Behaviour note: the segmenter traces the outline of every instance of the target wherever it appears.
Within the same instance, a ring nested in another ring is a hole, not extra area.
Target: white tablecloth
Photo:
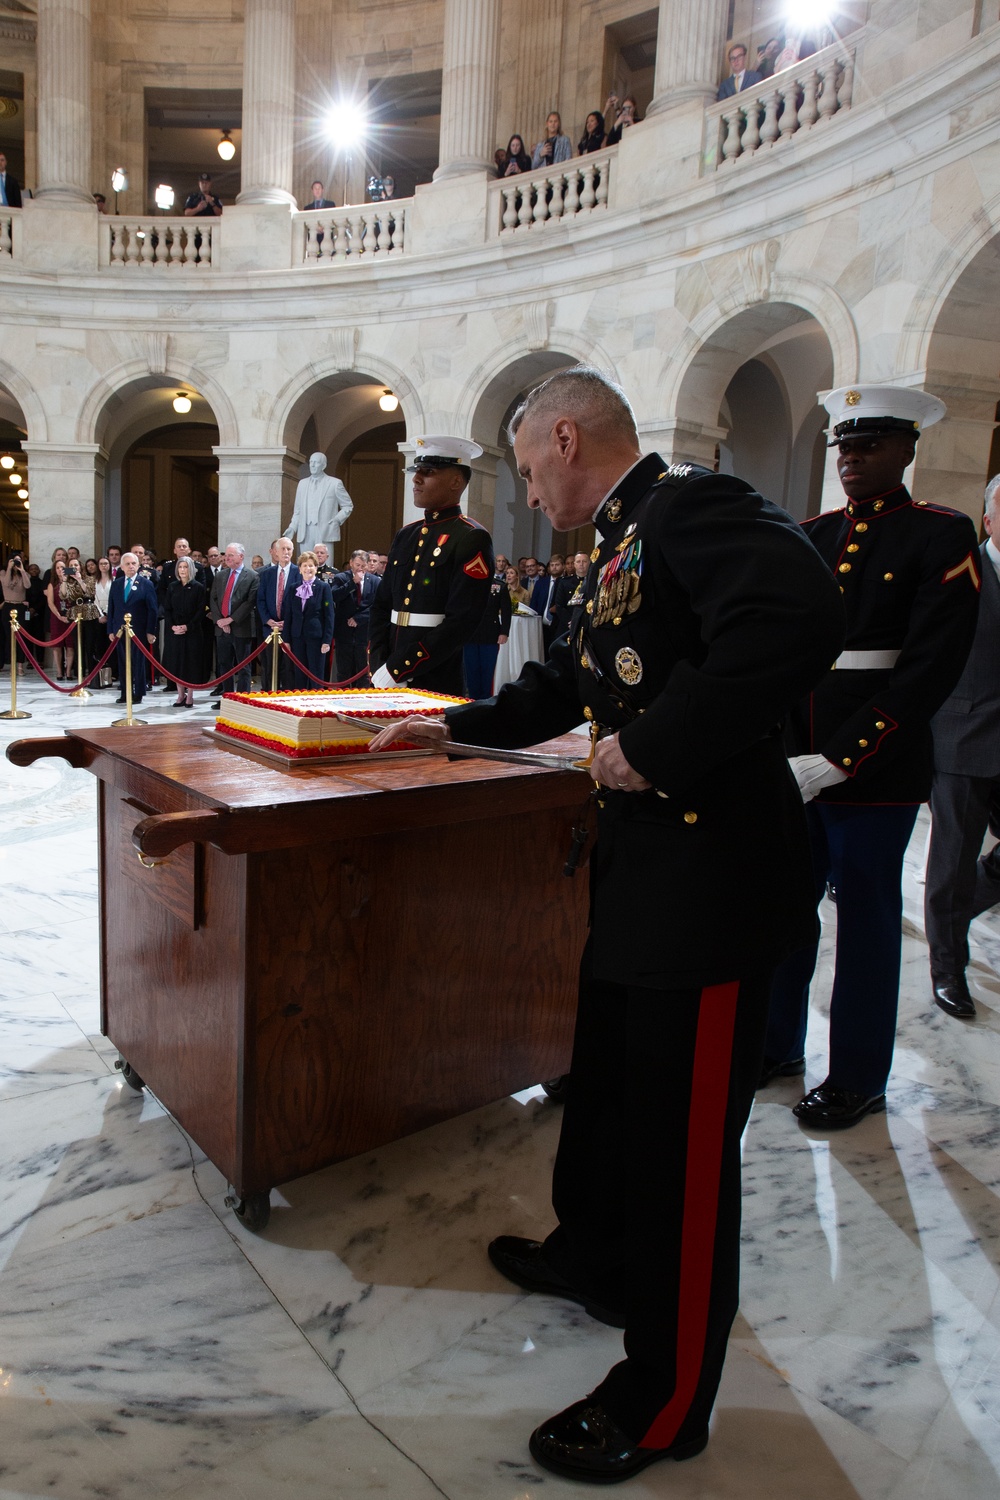
[[[512,616],[509,640],[499,648],[494,680],[494,693],[506,683],[517,679],[525,662],[530,661],[544,661],[545,657],[541,616],[532,614]]]

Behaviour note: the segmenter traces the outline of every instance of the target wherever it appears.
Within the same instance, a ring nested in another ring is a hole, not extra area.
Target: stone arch
[[[36,392],[28,380],[6,360],[0,359],[0,390],[4,391],[19,409],[27,431],[28,440],[33,442],[46,441],[48,436],[48,425],[44,409]]]
[[[923,281],[923,287],[914,297],[900,333],[895,368],[901,372],[921,372],[927,368],[929,346],[942,311],[968,267],[1000,233],[1000,193],[984,203],[974,219],[943,245]]]
[[[238,442],[238,422],[233,404],[222,386],[214,378],[190,363],[171,355],[168,369],[159,374],[151,371],[147,362],[136,358],[100,375],[84,398],[77,422],[77,442],[98,442],[104,446],[116,412],[132,397],[143,392],[190,387],[203,398],[211,408],[218,428],[220,446],[235,447]]]
[[[801,518],[820,507],[826,464],[820,451],[822,422],[815,411],[820,392],[857,378],[858,348],[856,329],[845,307],[833,322],[834,338],[829,323],[816,315],[823,297],[802,295],[802,286],[774,277],[771,297],[750,304],[735,295],[715,303],[696,319],[672,362],[664,404],[672,449],[665,457],[714,465],[717,455],[723,468],[730,467]],[[752,361],[762,362],[781,394],[766,458],[756,432],[729,431],[731,418],[758,423],[767,420],[768,411],[755,409],[745,369]],[[733,401],[727,420],[721,419],[729,393]],[[782,450],[776,458],[773,444]]]
[[[417,389],[400,368],[380,355],[366,353],[356,354],[349,361],[337,356],[314,361],[295,374],[275,397],[267,426],[270,445],[297,449],[303,428],[316,402],[316,391],[321,390],[331,394],[362,385],[372,385],[391,389],[400,402],[396,420],[405,421],[408,434],[424,430],[425,410]]]
[[[557,369],[579,363],[595,365],[611,374],[616,374],[614,363],[601,347],[578,332],[554,328],[537,341],[526,334],[504,342],[490,352],[469,375],[459,397],[457,407],[458,415],[469,414],[462,435],[495,445],[497,435],[489,436],[498,397],[507,387],[509,371],[522,370],[528,378],[524,389],[528,389]],[[497,414],[496,428],[511,398],[509,395]]]

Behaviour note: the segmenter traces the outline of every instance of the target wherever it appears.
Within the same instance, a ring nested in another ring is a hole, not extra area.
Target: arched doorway
[[[940,307],[927,348],[924,388],[944,400],[949,411],[943,421],[928,428],[918,443],[912,483],[913,496],[965,510],[979,526],[982,518],[984,488],[1000,462],[1000,445],[997,440],[998,402],[1000,398],[1000,302],[996,296],[1000,280],[1000,235],[982,247],[956,279]]]
[[[194,550],[204,551],[218,541],[218,461],[213,450],[219,443],[219,429],[214,411],[207,400],[189,383],[152,375],[139,378],[106,400],[96,425],[96,437],[108,456],[105,470],[103,527],[104,545],[141,543],[153,549],[158,558],[169,557],[176,537],[185,536]],[[176,411],[174,401],[191,403],[188,411]]]
[[[4,387],[0,386],[0,489],[0,565],[5,565],[12,551],[27,552],[29,536],[29,495],[27,459],[21,447],[27,437],[27,427],[19,404]],[[10,481],[17,477],[23,482],[15,484]]]
[[[680,383],[676,416],[679,427],[721,434],[714,455],[706,451],[684,455],[704,464],[715,461],[721,471],[738,475],[801,521],[821,508],[826,468],[825,411],[818,403],[819,394],[831,388],[834,373],[832,345],[818,320],[802,307],[786,302],[765,302],[740,311],[714,331],[691,360]]]
[[[308,472],[308,456],[316,451],[325,454],[328,471],[344,483],[354,507],[335,549],[335,563],[345,563],[352,548],[387,550],[393,537],[406,518],[405,460],[398,447],[407,440],[406,399],[370,373],[337,371],[307,387],[296,399],[285,423],[284,440],[288,449],[302,454],[302,477]],[[379,406],[383,398],[388,403],[395,394],[396,404],[390,411]],[[281,519],[286,526],[291,514],[291,501]]]
[[[530,555],[544,562],[555,552],[566,554],[593,547],[594,529],[590,525],[568,533],[556,533],[541,512],[527,508],[525,483],[517,473],[513,450],[507,439],[507,426],[517,408],[530,391],[555,372],[578,364],[578,357],[556,350],[543,350],[525,354],[494,374],[475,403],[470,435],[485,448],[484,460],[475,469],[469,511],[491,529],[495,551],[511,558]],[[492,506],[488,505],[488,487],[493,489]]]

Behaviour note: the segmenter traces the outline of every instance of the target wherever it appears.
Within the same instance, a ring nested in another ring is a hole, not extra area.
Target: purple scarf
[[[304,580],[297,586],[295,592],[304,607],[307,600],[312,597],[313,590],[315,579]]]

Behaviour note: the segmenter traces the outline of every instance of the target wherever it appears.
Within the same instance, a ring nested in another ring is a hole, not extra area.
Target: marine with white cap
[[[423,519],[403,527],[394,539],[371,613],[369,667],[375,688],[412,684],[426,690],[462,696],[465,690],[463,648],[478,627],[488,603],[494,571],[494,556],[490,532],[461,511],[460,501],[471,477],[471,464],[484,450],[469,439],[423,434],[415,439],[415,457],[412,465],[414,501],[424,512]]]
[[[807,808],[818,902],[829,880],[837,895],[837,952],[830,1007],[829,1076],[794,1107],[800,1124],[825,1129],[846,1128],[883,1109],[895,1037],[901,954],[902,862],[919,807],[930,795],[933,761],[930,721],[960,676],[975,633],[980,583],[976,531],[967,515],[924,500],[914,501],[902,483],[921,431],[945,415],[945,404],[922,390],[859,384],[833,391],[823,401],[832,418],[830,435],[847,504],[804,522],[807,535],[838,578],[847,617],[846,649],[816,689],[793,710],[787,730],[791,766]],[[804,1073],[808,994],[818,952],[816,944],[788,958],[775,974],[761,1083]]]

